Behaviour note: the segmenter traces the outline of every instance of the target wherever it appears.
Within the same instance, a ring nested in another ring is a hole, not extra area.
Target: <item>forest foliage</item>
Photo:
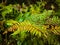
[[[60,45],[60,38],[59,40],[60,36],[60,0],[34,0],[36,1],[32,0],[33,1],[29,0],[30,1],[26,0],[19,0],[17,1],[13,0],[13,3],[12,0],[11,1],[7,0],[3,1],[5,0],[2,0],[0,4],[0,44],[3,45]]]

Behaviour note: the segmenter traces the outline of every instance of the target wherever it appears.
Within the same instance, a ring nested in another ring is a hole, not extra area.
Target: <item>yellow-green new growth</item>
[[[17,31],[16,31],[11,35],[15,35],[21,32],[22,31],[26,30],[27,31],[34,35],[34,33],[37,37],[38,34],[39,38],[41,36],[41,32],[39,28],[40,27],[35,26],[28,21],[23,21],[25,22],[21,22],[18,24],[18,28]]]

